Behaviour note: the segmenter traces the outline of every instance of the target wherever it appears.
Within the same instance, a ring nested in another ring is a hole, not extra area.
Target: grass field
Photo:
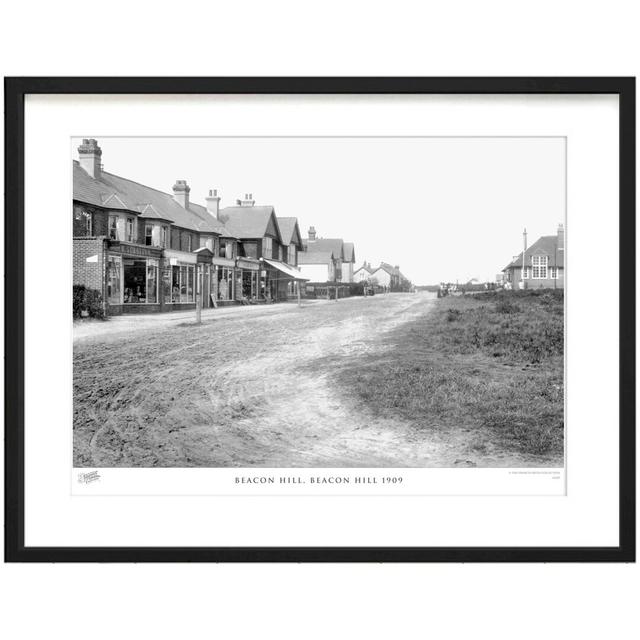
[[[564,308],[562,291],[489,292],[473,296],[441,298],[431,313],[398,326],[383,337],[385,348],[359,355],[342,364],[340,371],[340,387],[355,406],[367,408],[371,415],[398,415],[425,433],[464,430],[468,439],[467,457],[470,465],[492,451],[506,450],[547,459],[547,464],[562,464],[564,424],[563,397]]]

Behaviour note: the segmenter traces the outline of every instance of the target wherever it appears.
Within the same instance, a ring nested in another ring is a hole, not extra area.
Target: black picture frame
[[[10,562],[635,562],[635,132],[635,78],[627,77],[241,77],[18,77],[5,80],[5,561]],[[24,101],[27,94],[616,94],[619,99],[620,278],[619,425],[619,545],[614,547],[220,547],[26,547],[24,536],[25,499],[24,484],[24,245]]]

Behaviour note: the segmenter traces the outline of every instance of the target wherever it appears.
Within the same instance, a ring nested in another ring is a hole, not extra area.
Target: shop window
[[[165,303],[172,303],[172,267],[164,267],[162,275],[162,292],[163,298]]]
[[[147,259],[147,279],[146,286],[147,296],[146,303],[158,303],[158,298],[157,294],[158,290],[158,260]]]
[[[147,260],[124,259],[123,263],[124,279],[124,295],[123,300],[125,304],[136,303],[146,303],[147,281]]]
[[[118,217],[111,215],[109,217],[109,238],[112,240],[118,240],[118,227],[117,229]]]
[[[181,264],[172,267],[171,282],[171,302],[176,303],[181,303],[194,302],[194,265]]]
[[[229,269],[221,266],[218,270],[218,300],[234,300],[234,276],[233,269]]]
[[[117,256],[109,256],[107,264],[107,299],[110,304],[121,304],[121,277],[121,258]]]
[[[149,224],[145,224],[145,245],[148,246],[152,246],[153,244],[153,225]]]

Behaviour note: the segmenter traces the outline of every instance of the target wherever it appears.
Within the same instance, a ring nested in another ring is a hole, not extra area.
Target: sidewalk
[[[73,322],[73,343],[97,337],[114,335],[152,329],[160,329],[175,325],[190,323],[195,323],[196,312],[194,308],[188,311],[174,311],[163,313],[137,314],[127,314],[110,317],[107,321],[93,320],[79,320]],[[290,312],[298,308],[297,302],[279,302],[281,303],[254,305],[243,305],[203,309],[201,315],[203,325],[219,319],[225,319],[237,316],[244,317],[260,315],[271,315]],[[336,300],[314,299],[302,299],[302,309],[320,305],[336,304]],[[359,297],[351,297],[338,300],[342,303],[347,300],[364,299]]]

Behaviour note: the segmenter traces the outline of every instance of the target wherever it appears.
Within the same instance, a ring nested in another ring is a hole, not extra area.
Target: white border
[[[163,97],[29,96],[26,101],[25,122],[26,294],[25,537],[27,545],[427,545],[568,546],[617,544],[618,477],[617,458],[618,295],[607,270],[591,271],[594,250],[607,253],[607,263],[617,264],[618,210],[618,131],[617,98],[610,96],[405,96],[246,96],[169,96]],[[590,277],[572,278],[567,318],[567,390],[570,481],[568,495],[562,498],[394,497],[295,498],[147,497],[83,499],[69,496],[67,439],[63,436],[71,421],[67,402],[71,363],[64,340],[51,341],[51,335],[68,336],[70,305],[56,287],[35,289],[42,272],[41,257],[70,244],[65,225],[48,225],[47,217],[69,209],[69,137],[84,135],[527,135],[567,135],[569,152],[568,193],[572,272]],[[594,292],[607,292],[606,304],[594,304]]]

